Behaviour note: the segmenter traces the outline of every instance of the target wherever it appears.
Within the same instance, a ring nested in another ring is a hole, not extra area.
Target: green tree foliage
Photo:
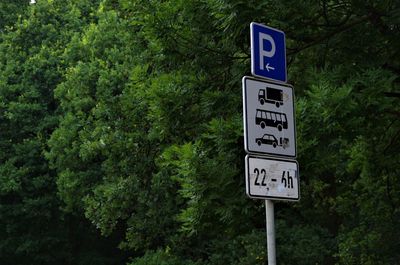
[[[338,240],[338,259],[344,264],[393,264],[399,258],[391,251],[398,247],[398,242],[389,238],[398,236],[398,210],[395,205],[398,199],[395,194],[399,192],[395,184],[398,178],[396,165],[399,158],[397,152],[393,148],[399,144],[396,139],[399,128],[395,116],[398,111],[397,99],[387,97],[384,93],[391,90],[394,78],[393,74],[380,70],[368,70],[351,77],[345,82],[333,71],[319,76],[319,81],[307,91],[307,96],[298,101],[298,119],[302,121],[300,132],[301,159],[309,162],[303,166],[303,178],[306,183],[302,203],[308,210],[303,210],[307,219],[310,217],[323,223]]]
[[[57,196],[56,172],[50,168],[44,154],[47,148],[47,140],[58,123],[56,102],[53,95],[54,88],[64,78],[66,66],[62,58],[64,47],[75,33],[79,32],[81,25],[87,23],[87,18],[83,17],[85,10],[83,5],[71,3],[67,5],[60,2],[41,1],[36,5],[31,7],[28,14],[11,27],[1,36],[0,51],[0,185],[0,264],[51,264],[55,263],[70,264],[109,264],[107,259],[115,250],[111,249],[101,254],[98,249],[104,245],[102,240],[83,218],[65,214],[60,210],[61,202]],[[7,6],[6,10],[11,10],[16,3],[6,4],[2,2],[1,6]],[[111,239],[106,245],[110,246]]]
[[[152,264],[235,265],[266,264],[264,205],[262,201],[252,201],[245,197],[241,77],[250,74],[249,22],[256,21],[283,30],[286,34],[290,84],[295,86],[298,148],[301,178],[301,200],[297,203],[276,203],[278,264],[397,264],[399,244],[399,142],[400,5],[395,1],[324,0],[320,1],[276,1],[210,0],[200,1],[76,0],[69,3],[59,0],[38,1],[38,5],[27,7],[27,15],[12,26],[17,16],[0,13],[8,27],[2,35],[0,46],[0,234],[0,259],[29,263],[34,255],[37,264],[48,264],[64,259],[74,264],[115,264],[125,262],[124,256],[116,257],[115,243],[130,257],[129,265]],[[104,236],[102,241],[94,228]]]
[[[28,2],[25,0],[17,0],[13,1],[4,1],[0,3],[0,33],[2,33],[5,31],[7,26],[12,28],[13,25],[17,22],[18,18],[24,14],[25,13],[28,6]]]

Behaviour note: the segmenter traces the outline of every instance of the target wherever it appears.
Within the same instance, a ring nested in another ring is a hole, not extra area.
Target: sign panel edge
[[[297,158],[297,137],[296,122],[295,99],[294,87],[291,84],[278,82],[274,80],[270,80],[262,79],[256,77],[250,76],[242,76],[242,82],[243,114],[244,138],[245,151],[250,154],[259,155],[275,156],[283,158],[293,158],[293,159]],[[247,88],[246,81],[249,80],[280,86],[283,86],[292,89],[292,95],[293,99],[292,104],[293,111],[294,139],[295,143],[294,148],[294,155],[279,154],[268,152],[262,152],[251,150],[249,149],[249,145],[248,140],[249,142],[248,132],[249,128],[247,118],[248,105],[246,104],[247,100],[246,90]]]
[[[249,198],[256,199],[272,200],[285,201],[297,202],[300,201],[300,181],[299,164],[297,160],[285,159],[267,156],[260,156],[248,154],[245,158],[245,170],[246,170],[245,174],[246,194]],[[251,195],[250,190],[249,181],[250,183],[249,160],[251,158],[258,159],[273,160],[278,161],[295,163],[296,165],[297,183],[297,198],[278,197],[276,196],[267,196]]]
[[[250,38],[251,58],[251,74],[256,77],[281,83],[287,83],[288,79],[287,78],[287,68],[286,47],[286,35],[284,31],[271,27],[261,23],[255,22],[251,22],[250,25]],[[255,66],[255,62],[254,33],[254,25],[266,28],[273,31],[280,32],[284,37],[284,43],[283,41],[284,47],[284,63],[285,67],[284,76],[284,80],[276,79],[260,75],[256,73]]]

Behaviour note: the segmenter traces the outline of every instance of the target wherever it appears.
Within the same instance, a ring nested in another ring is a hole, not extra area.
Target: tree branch
[[[351,22],[338,28],[335,30],[309,43],[308,43],[301,47],[288,52],[288,55],[292,55],[318,44],[338,34],[346,31],[366,21],[371,17],[368,16],[364,16],[356,20]]]

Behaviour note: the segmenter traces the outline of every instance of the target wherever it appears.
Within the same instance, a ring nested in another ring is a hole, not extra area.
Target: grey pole
[[[266,220],[267,240],[267,247],[268,261],[268,265],[276,265],[276,258],[275,237],[275,232],[274,211],[274,205],[273,201],[269,200],[265,200],[266,216]]]

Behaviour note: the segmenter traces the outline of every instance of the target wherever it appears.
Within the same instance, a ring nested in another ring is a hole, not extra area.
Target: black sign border
[[[268,80],[264,80],[259,78],[255,78],[251,76],[244,76],[242,79],[242,83],[243,105],[243,114],[244,132],[244,136],[245,150],[248,154],[263,155],[269,155],[296,159],[297,155],[297,137],[296,122],[295,99],[294,87],[291,85],[285,83],[272,81]],[[288,155],[264,152],[249,150],[249,145],[248,141],[249,141],[247,134],[248,130],[247,111],[247,106],[246,101],[247,103],[246,90],[246,81],[247,79],[265,83],[268,84],[278,85],[291,88],[292,89],[293,105],[293,115],[295,148],[294,155]]]
[[[277,158],[268,156],[264,156],[250,155],[250,154],[245,156],[245,172],[246,194],[249,198],[256,199],[273,200],[298,202],[300,199],[300,181],[299,164],[296,160],[284,159]],[[297,173],[296,171],[297,176],[298,196],[297,198],[277,197],[273,196],[267,196],[251,195],[250,192],[250,184],[249,159],[252,158],[270,160],[285,162],[287,162],[296,163],[297,167]]]

